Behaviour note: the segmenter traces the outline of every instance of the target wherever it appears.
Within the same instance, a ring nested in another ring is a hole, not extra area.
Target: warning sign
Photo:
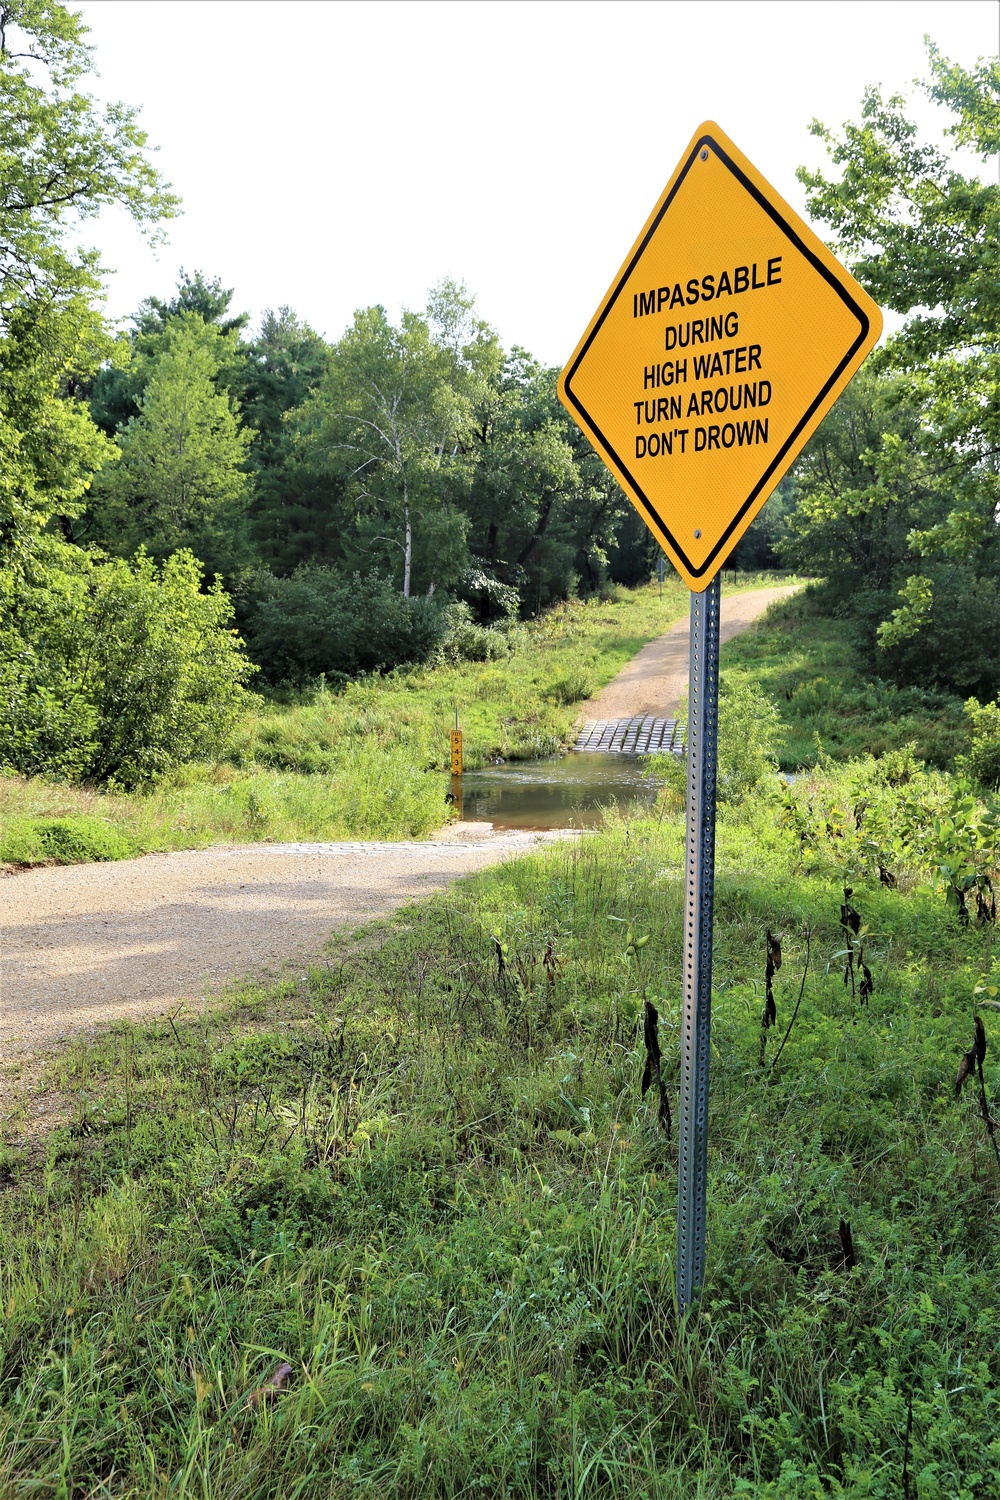
[[[691,589],[699,593],[711,580],[878,339],[883,322],[877,305],[716,124],[700,127],[559,380],[559,396],[622,485]]]

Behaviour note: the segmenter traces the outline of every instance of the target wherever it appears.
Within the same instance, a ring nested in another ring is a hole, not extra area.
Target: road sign
[[[699,128],[559,380],[559,396],[621,484],[692,591],[704,590],[876,342],[882,329],[881,313],[870,297],[717,125],[709,121]]]
[[[707,1161],[721,582],[719,573],[728,555],[878,339],[883,324],[878,307],[720,129],[709,121],[698,130],[559,381],[559,395],[628,494],[691,590],[687,753],[687,839],[678,1162],[676,1290],[679,1308],[688,1307],[703,1279],[707,1214]]]

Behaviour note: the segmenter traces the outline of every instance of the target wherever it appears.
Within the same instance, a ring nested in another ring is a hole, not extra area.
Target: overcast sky
[[[153,255],[124,218],[110,213],[86,232],[114,269],[108,307],[116,317],[131,313],[146,294],[169,295],[180,267],[219,276],[256,322],[263,310],[286,302],[330,339],[338,336],[358,305],[422,306],[429,285],[445,274],[464,280],[506,342],[523,344],[548,364],[564,363],[698,124],[714,118],[796,208],[804,207],[794,168],[822,160],[822,146],[807,133],[813,116],[835,125],[855,116],[866,83],[907,91],[925,70],[924,33],[965,66],[998,50],[998,0],[738,0],[641,0],[364,0],[90,0],[80,7],[96,47],[98,96],[139,105],[160,166],[184,200],[184,216],[171,226],[169,243]],[[917,97],[913,111],[939,139],[939,113]]]

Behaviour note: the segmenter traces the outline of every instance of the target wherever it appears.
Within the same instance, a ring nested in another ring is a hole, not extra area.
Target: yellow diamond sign
[[[882,319],[877,305],[716,124],[709,121],[698,130],[559,380],[560,397],[632,500],[692,591],[706,587],[881,335]]]

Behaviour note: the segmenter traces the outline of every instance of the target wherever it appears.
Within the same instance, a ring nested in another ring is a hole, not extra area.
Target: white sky
[[[124,317],[148,294],[170,295],[181,265],[235,286],[234,306],[253,315],[286,302],[328,338],[338,337],[358,305],[422,306],[428,286],[444,274],[464,279],[506,343],[523,344],[548,364],[564,363],[698,124],[715,118],[794,207],[805,210],[794,167],[823,160],[822,146],[807,133],[814,115],[830,125],[855,117],[867,82],[907,91],[924,68],[923,34],[965,66],[998,50],[998,0],[686,0],[363,0],[89,0],[80,7],[97,50],[97,95],[139,105],[159,164],[185,202],[166,247],[150,253],[124,216],[111,212],[86,231],[113,269],[108,310]],[[937,110],[915,101],[914,113],[936,131]]]

